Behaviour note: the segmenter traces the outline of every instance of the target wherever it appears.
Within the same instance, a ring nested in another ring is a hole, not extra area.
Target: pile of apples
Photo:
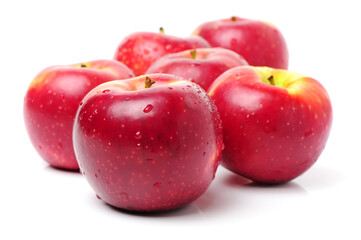
[[[285,40],[280,31],[272,24],[262,21],[232,17],[228,19],[207,22],[196,28],[191,37],[183,38],[166,35],[162,28],[159,33],[139,32],[127,36],[118,46],[113,60],[99,60],[64,66],[52,66],[41,71],[30,84],[24,100],[24,116],[26,127],[32,143],[41,157],[53,167],[81,171],[100,199],[113,206],[132,211],[164,211],[178,208],[195,200],[205,192],[215,177],[216,171],[220,163],[229,170],[259,183],[276,184],[288,182],[303,173],[315,163],[326,145],[332,122],[332,109],[329,97],[323,86],[314,79],[288,71],[288,52]]]

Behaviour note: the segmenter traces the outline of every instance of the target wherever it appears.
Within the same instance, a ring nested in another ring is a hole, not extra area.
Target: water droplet
[[[153,159],[146,159],[147,162],[151,163],[155,163],[155,160]]]
[[[97,199],[101,200],[101,197],[97,195],[96,194]]]
[[[61,142],[58,142],[58,148],[61,149],[63,148],[63,146]]]
[[[102,91],[102,93],[106,93],[111,91],[108,89],[106,89]]]
[[[172,45],[171,44],[167,44],[165,47],[166,50],[170,50],[172,47]]]
[[[137,143],[136,146],[139,150],[140,149],[142,148],[141,143]]]
[[[129,101],[130,99],[128,96],[125,100],[125,101]]]
[[[223,142],[222,145],[222,152],[225,148],[225,146]]]
[[[149,113],[153,108],[153,105],[149,104],[143,109],[144,114],[145,113]]]
[[[237,39],[233,38],[232,38],[230,42],[230,44],[233,48],[234,47],[237,45]]]
[[[82,106],[83,104],[82,100],[79,104],[79,106]]]
[[[161,182],[157,182],[153,184],[153,187],[156,189],[160,189],[161,185],[162,185]]]
[[[174,88],[171,87],[167,87],[171,90]]]
[[[128,194],[124,192],[120,192],[119,195],[120,198],[125,201],[128,201],[129,196],[128,195]]]
[[[96,174],[94,174],[95,178],[98,178],[98,175]]]
[[[136,139],[140,139],[142,136],[139,130],[137,133],[136,131],[135,138]]]

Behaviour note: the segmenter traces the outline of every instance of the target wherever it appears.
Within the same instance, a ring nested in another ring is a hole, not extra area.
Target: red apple
[[[221,47],[233,50],[244,57],[249,64],[255,66],[266,66],[275,68],[286,69],[288,68],[288,52],[285,40],[280,31],[272,24],[262,21],[239,18],[240,17],[230,17],[232,18],[207,22],[199,26],[193,33],[193,35],[200,36],[207,40],[212,47]]]
[[[216,170],[219,164],[222,147],[222,129],[219,116],[213,101],[197,84],[182,80],[175,76],[164,74],[151,74],[146,76],[140,76],[129,80],[108,82],[100,85],[87,94],[76,116],[73,133],[74,149],[82,172],[98,196],[107,203],[118,208],[135,211],[164,211],[180,207],[198,198],[207,188],[214,178]]]
[[[196,36],[185,38],[181,38],[164,34],[161,30],[161,33],[145,32],[137,32],[128,36],[121,42],[116,51],[114,58],[131,68],[137,76],[145,73],[152,63],[156,61],[159,58],[167,54],[178,52],[189,49],[211,47],[203,38]]]
[[[225,147],[222,157],[222,162],[225,167],[236,173],[261,183],[281,183],[289,181],[300,175],[312,166],[318,158],[325,147],[331,127],[332,119],[332,111],[330,99],[326,91],[320,83],[313,79],[296,73],[292,73],[285,70],[278,70],[265,67],[252,67],[248,66],[233,68],[222,74],[209,89],[209,94],[214,99],[220,113],[224,129],[224,141]]]
[[[154,63],[151,66],[147,71],[147,73],[166,73],[175,75],[196,83],[200,85],[203,89],[207,90],[214,80],[222,73],[231,68],[238,66],[248,65],[244,58],[230,50],[222,48],[202,48],[198,49],[194,49],[166,55],[159,59]]]
[[[72,138],[72,131],[75,115],[80,102],[87,92],[101,83],[117,79],[129,78],[134,76],[131,70],[121,63],[113,60],[97,60],[91,62],[62,66],[54,66],[46,68],[37,75],[28,88],[24,101],[24,118],[26,127],[31,141],[35,148],[42,158],[52,166],[59,168],[70,169],[79,169],[73,149]]]

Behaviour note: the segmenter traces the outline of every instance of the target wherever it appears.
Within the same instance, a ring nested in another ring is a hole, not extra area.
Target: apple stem
[[[149,88],[156,82],[150,78],[151,77],[146,76],[145,81],[145,88]]]
[[[236,16],[233,16],[229,19],[233,22],[235,22],[237,20]]]
[[[161,34],[165,34],[164,28],[162,26],[161,28],[160,26],[159,31]]]
[[[272,74],[269,78],[268,76],[268,79],[267,79],[271,85],[275,85],[274,78],[274,77]]]
[[[197,55],[196,50],[197,49],[192,49],[190,52],[190,54],[192,59],[196,59],[196,53]]]
[[[80,65],[81,68],[86,68],[87,66],[87,65],[83,63],[81,64]]]

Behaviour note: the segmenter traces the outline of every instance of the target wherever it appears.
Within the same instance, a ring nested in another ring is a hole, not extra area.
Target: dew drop
[[[141,149],[142,148],[141,143],[137,143],[136,146],[137,149]]]
[[[106,93],[111,91],[108,89],[106,89],[102,91],[102,93]]]
[[[149,159],[151,158],[145,160],[150,163],[155,163],[155,160],[153,159]]]
[[[174,88],[171,87],[167,87],[171,90]]]
[[[149,104],[143,109],[144,114],[145,113],[149,113],[153,108],[153,105]]]
[[[79,106],[82,106],[83,104],[82,100],[79,104]]]
[[[153,187],[156,189],[160,189],[161,185],[162,185],[161,182],[157,182],[153,184]]]
[[[128,195],[128,194],[124,192],[120,192],[122,193],[119,193],[119,196],[122,200],[127,201],[128,201],[129,196]]]
[[[140,140],[142,136],[140,132],[139,130],[138,133],[137,131],[134,138],[138,140],[139,138]]]

